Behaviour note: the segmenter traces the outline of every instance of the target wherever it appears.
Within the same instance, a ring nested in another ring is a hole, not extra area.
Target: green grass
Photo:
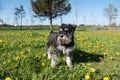
[[[34,31],[26,30],[1,30],[0,33],[0,79],[3,80],[9,78],[12,80],[86,80],[86,78],[89,78],[89,80],[103,80],[105,77],[109,79],[110,80],[119,80],[120,78],[120,32],[94,32],[82,31],[82,32],[78,30],[75,32],[75,43],[73,57],[72,59],[74,66],[73,68],[68,68],[65,62],[64,56],[59,58],[59,62],[56,68],[52,69],[50,66],[50,60],[47,59],[46,50],[46,45],[47,37],[49,33],[49,30],[32,30]]]

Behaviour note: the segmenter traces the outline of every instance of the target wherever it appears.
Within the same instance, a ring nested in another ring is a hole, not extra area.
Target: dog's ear
[[[73,31],[74,32],[77,26],[72,24],[69,24],[70,28],[71,26]]]
[[[74,28],[78,27],[77,26],[73,24],[69,24],[69,26],[72,26]]]
[[[65,23],[61,24],[61,27],[63,27],[67,26],[67,24],[63,24]]]

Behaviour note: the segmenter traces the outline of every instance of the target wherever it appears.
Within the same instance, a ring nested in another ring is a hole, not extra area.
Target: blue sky
[[[77,11],[77,24],[85,24],[89,25],[90,24],[97,24],[104,25],[108,24],[108,21],[105,16],[104,18],[103,12],[104,8],[105,8],[109,5],[107,4],[112,4],[116,7],[117,7],[119,11],[118,10],[118,15],[119,15],[117,19],[115,21],[118,23],[116,24],[120,24],[120,1],[118,0],[70,0],[71,5],[72,9],[70,13],[69,14],[62,17],[63,18],[63,22],[66,23],[70,23],[75,24],[76,22],[76,17],[75,15]],[[14,18],[15,7],[20,7],[18,6],[23,5],[25,9],[26,13],[26,17],[24,18],[23,23],[25,25],[30,25],[31,23],[30,16],[30,12],[31,6],[29,0],[0,0],[0,8],[1,6],[0,13],[0,18],[5,21],[5,22],[9,24],[13,24],[15,23]],[[47,19],[44,21],[40,21],[36,19],[33,21],[35,21],[34,24],[49,24],[49,20]],[[60,24],[60,19],[59,17],[53,20],[53,24]]]

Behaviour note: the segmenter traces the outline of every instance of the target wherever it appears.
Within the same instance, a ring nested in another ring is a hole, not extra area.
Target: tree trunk
[[[110,18],[109,20],[109,25],[111,28],[111,24],[112,20]]]
[[[22,15],[21,18],[20,16],[21,20],[20,25],[22,31]]]
[[[50,0],[50,30],[53,31],[52,19],[53,17],[52,15],[53,11],[52,13],[52,8],[53,4],[52,6],[52,0]]]
[[[50,17],[50,30],[53,31],[52,19],[52,17]]]

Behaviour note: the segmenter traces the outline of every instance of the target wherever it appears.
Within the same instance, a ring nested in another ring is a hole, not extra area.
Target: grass
[[[3,80],[30,80],[119,80],[120,78],[120,32],[104,32],[98,31],[94,32],[86,31],[81,31],[77,30],[75,33],[75,43],[73,57],[72,59],[74,66],[73,68],[68,68],[65,62],[65,58],[60,56],[59,61],[59,62],[56,68],[52,69],[50,66],[50,60],[47,59],[46,50],[46,45],[47,37],[49,33],[49,30],[32,30],[34,31],[26,30],[21,31],[19,30],[1,30],[0,33],[0,79]]]

